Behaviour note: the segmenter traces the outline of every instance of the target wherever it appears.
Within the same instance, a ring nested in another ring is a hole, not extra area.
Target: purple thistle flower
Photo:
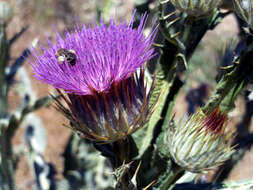
[[[143,126],[148,120],[151,110],[153,106],[149,106],[149,101],[153,87],[148,93],[146,87],[144,80],[144,64],[155,55],[151,47],[157,30],[152,30],[146,38],[143,34],[144,27],[148,16],[144,14],[137,29],[133,29],[133,17],[129,25],[124,20],[117,24],[115,20],[111,20],[108,26],[101,20],[99,25],[95,23],[93,29],[90,25],[79,27],[78,24],[73,32],[67,32],[64,39],[57,32],[57,38],[55,46],[48,39],[49,48],[47,49],[41,46],[42,56],[35,49],[33,52],[33,59],[30,59],[36,78],[55,87],[61,95],[62,99],[60,100],[56,98],[56,106],[71,122],[70,128],[78,132],[81,136],[99,142],[111,142],[125,137]],[[60,89],[64,90],[66,94],[59,90]],[[61,101],[64,100],[68,107]],[[139,68],[139,74],[136,73]]]
[[[111,20],[109,26],[106,26],[101,19],[100,25],[95,24],[94,29],[90,26],[76,27],[73,33],[67,32],[64,40],[58,33],[57,36],[56,46],[49,41],[48,42],[50,48],[46,49],[42,46],[43,56],[34,51],[33,55],[36,61],[31,62],[36,78],[53,86],[58,89],[63,89],[68,93],[72,93],[82,95],[90,95],[96,92],[107,92],[113,83],[117,83],[127,78],[139,68],[154,55],[154,50],[150,48],[152,44],[154,36],[154,31],[150,33],[148,37],[143,36],[143,31],[147,17],[145,15],[141,20],[139,27],[136,30],[132,28],[133,18],[128,26],[125,21],[117,25],[115,20]],[[69,64],[65,61],[60,65],[56,55],[58,50],[62,48],[74,51],[77,57],[75,65]]]

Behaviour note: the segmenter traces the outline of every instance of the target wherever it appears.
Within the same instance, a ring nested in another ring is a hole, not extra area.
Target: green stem
[[[241,91],[244,87],[245,86],[245,82],[243,80],[239,85],[235,85],[230,89],[229,93],[225,96],[223,100],[220,104],[220,110],[223,112],[228,112],[234,108],[235,106],[235,104],[234,103],[237,97]]]
[[[226,97],[226,103],[223,104],[230,104],[223,108],[224,111],[230,111],[226,108],[228,107],[232,104],[240,91],[244,85],[243,84],[243,80],[242,82],[241,77],[238,76],[238,68],[236,65],[233,70],[229,73],[225,74],[216,87],[216,89],[213,93],[209,99],[209,100],[205,106],[201,109],[206,113],[210,113],[214,110],[219,107],[222,102]],[[240,88],[233,92],[230,90],[234,90],[239,87],[241,87]],[[234,93],[230,96],[227,96],[231,93]],[[232,99],[230,98],[233,97]]]
[[[153,190],[166,190],[171,189],[173,188],[175,183],[184,173],[184,171],[181,167],[174,163],[173,162],[171,168],[167,167],[169,168],[162,174],[164,175],[159,176],[159,178],[157,184],[154,185]]]
[[[133,174],[132,174],[130,169],[132,165],[131,161],[132,161],[134,157],[136,157],[137,154],[135,146],[136,146],[131,136],[128,136],[126,139],[120,140],[113,143],[113,146],[115,150],[116,151],[113,152],[118,153],[118,158],[114,166],[113,166],[116,173],[118,173],[117,178],[116,176],[117,180],[116,189],[123,190],[130,190],[135,188],[135,186],[131,181]]]

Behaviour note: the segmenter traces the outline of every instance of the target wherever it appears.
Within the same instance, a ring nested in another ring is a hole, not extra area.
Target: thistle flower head
[[[94,23],[94,27],[88,26],[76,26],[74,32],[67,32],[64,39],[57,33],[57,40],[55,45],[48,40],[49,48],[41,47],[43,53],[41,55],[36,51],[33,52],[33,58],[30,62],[34,70],[36,78],[55,87],[61,93],[62,100],[55,98],[57,107],[71,122],[70,128],[76,131],[81,135],[91,140],[102,142],[111,142],[122,138],[132,133],[144,125],[148,118],[150,111],[148,104],[152,89],[148,93],[144,80],[144,63],[154,56],[154,51],[151,47],[156,30],[152,30],[146,38],[143,33],[147,17],[145,14],[141,20],[138,28],[133,30],[133,18],[129,25],[124,21],[118,24],[115,20],[111,20],[108,26],[101,20],[100,24]],[[64,101],[69,106],[64,106]]]
[[[251,0],[232,0],[234,5],[235,11],[239,17],[245,21],[249,26],[251,28],[253,28],[253,1]]]
[[[196,173],[203,172],[214,168],[218,166],[228,159],[234,151],[231,145],[233,138],[233,134],[225,134],[224,132],[227,119],[226,114],[221,113],[218,109],[209,114],[205,114],[200,110],[193,115],[184,123],[181,121],[175,128],[171,127],[168,132],[167,139],[169,147],[169,150],[174,161],[183,168],[189,171]]]
[[[67,92],[82,95],[90,95],[94,92],[107,92],[113,83],[117,83],[123,79],[127,78],[153,56],[153,49],[150,49],[153,41],[154,33],[150,33],[149,37],[145,37],[142,33],[146,22],[146,16],[144,16],[139,26],[136,30],[132,28],[133,19],[129,25],[122,21],[118,26],[113,19],[107,27],[101,19],[100,25],[95,24],[94,28],[84,26],[82,27],[76,26],[74,32],[67,32],[64,40],[58,33],[57,36],[57,41],[55,45],[48,41],[50,48],[46,49],[42,46],[43,55],[41,55],[35,51],[33,53],[35,61],[31,63],[34,70],[35,76],[38,79],[53,86],[58,89],[63,89]],[[71,54],[75,54],[75,64],[69,64],[68,60],[64,60],[68,53]]]
[[[209,14],[209,13],[220,5],[221,1],[222,0],[170,0],[170,1],[175,7],[181,11],[186,12],[189,16],[196,17],[205,16]]]

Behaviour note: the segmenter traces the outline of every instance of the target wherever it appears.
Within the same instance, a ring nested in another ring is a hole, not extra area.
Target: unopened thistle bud
[[[242,19],[248,24],[250,28],[253,28],[253,1],[251,0],[233,0],[234,7],[236,12],[238,16]]]
[[[55,98],[57,109],[61,111],[70,121],[69,127],[85,138],[98,142],[108,143],[122,139],[131,134],[143,126],[148,121],[152,107],[149,102],[153,87],[148,92],[144,79],[144,63],[154,56],[154,49],[151,48],[156,31],[152,29],[150,33],[146,38],[143,34],[147,16],[143,16],[141,20],[138,28],[133,30],[133,18],[128,26],[124,20],[118,25],[113,19],[108,26],[101,20],[100,25],[94,23],[93,29],[91,26],[75,27],[75,31],[71,33],[67,33],[65,39],[58,34],[56,45],[49,42],[49,49],[42,47],[43,55],[40,55],[37,51],[33,50],[33,58],[30,62],[34,70],[36,78],[55,87],[61,95],[61,99]]]
[[[227,120],[227,116],[217,109],[209,114],[205,114],[200,110],[190,117],[185,123],[181,121],[176,127],[170,127],[167,135],[167,139],[170,153],[174,161],[180,166],[186,170],[196,173],[200,173],[214,168],[218,166],[228,159],[234,151],[231,145],[233,138],[233,133],[227,134],[224,133],[225,127]]]
[[[183,12],[185,12],[190,16],[195,17],[199,17],[206,16],[212,11],[218,7],[221,2],[221,0],[170,0],[171,3],[178,9]]]

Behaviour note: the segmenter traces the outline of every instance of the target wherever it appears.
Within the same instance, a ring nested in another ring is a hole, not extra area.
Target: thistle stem
[[[204,113],[210,113],[216,109],[221,103],[224,99],[230,92],[231,89],[235,89],[233,88],[238,85],[237,74],[238,76],[237,69],[236,67],[233,71],[225,75],[220,81],[216,87],[215,91],[213,93],[209,99],[209,100],[205,106],[202,109]],[[234,98],[235,99],[236,95]]]
[[[166,190],[171,189],[173,188],[175,183],[184,173],[184,169],[183,169],[179,166],[173,162],[171,167],[167,167],[169,168],[164,172],[162,176],[159,177],[159,180],[156,186],[155,184],[153,190]]]
[[[236,48],[234,54],[239,58],[234,59],[232,63],[232,67],[225,68],[226,73],[219,82],[217,86],[215,91],[214,91],[206,105],[201,109],[206,113],[210,113],[219,106],[221,111],[228,112],[234,107],[234,102],[240,92],[247,83],[247,78],[252,72],[252,66],[250,61],[253,57],[252,55],[253,51],[252,43],[253,45],[253,39],[250,35],[247,38],[238,44]]]
[[[131,136],[129,136],[125,139],[124,139],[117,141],[113,143],[113,146],[115,150],[114,152],[117,152],[118,154],[117,162],[116,162],[114,166],[113,166],[115,171],[117,170],[121,170],[120,174],[117,178],[117,182],[116,189],[123,190],[131,190],[135,188],[135,186],[131,181],[133,174],[130,169],[131,169],[132,161],[135,156],[136,158],[137,152],[137,150],[136,145],[133,140]]]
[[[120,163],[119,163],[120,165],[125,162],[125,163],[129,162],[128,154],[129,150],[128,150],[129,148],[127,139],[123,139],[125,140],[120,140],[115,143],[119,146],[118,147],[119,153]]]

